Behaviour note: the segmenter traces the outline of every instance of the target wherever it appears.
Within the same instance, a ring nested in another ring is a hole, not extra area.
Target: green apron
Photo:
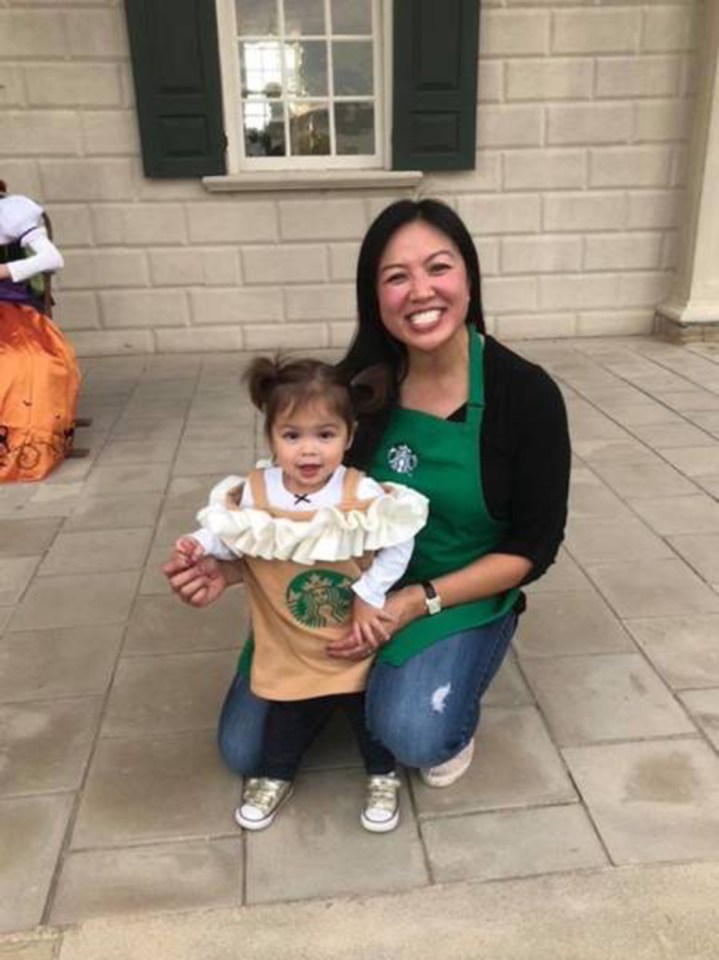
[[[429,500],[428,524],[417,534],[412,560],[399,586],[437,578],[462,568],[494,550],[505,534],[508,525],[491,518],[482,489],[480,435],[484,411],[483,339],[471,328],[469,334],[469,392],[465,422],[446,420],[422,412],[400,408],[394,411],[368,471],[371,477],[380,482],[391,481],[404,484],[424,494]],[[499,595],[454,606],[413,621],[397,633],[378,655],[380,660],[399,666],[411,657],[445,637],[493,621],[508,612],[515,603],[520,591],[515,588]]]

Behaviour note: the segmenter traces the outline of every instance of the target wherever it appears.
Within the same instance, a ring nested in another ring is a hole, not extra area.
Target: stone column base
[[[670,301],[658,307],[654,317],[653,334],[673,342],[682,343],[704,341],[719,341],[719,305],[704,304],[699,308]]]

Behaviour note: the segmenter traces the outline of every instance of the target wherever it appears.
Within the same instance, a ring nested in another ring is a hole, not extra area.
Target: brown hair
[[[355,413],[349,386],[341,380],[333,365],[311,359],[290,359],[277,355],[273,357],[257,357],[250,364],[243,377],[247,381],[252,402],[265,416],[265,431],[268,437],[279,414],[320,400],[345,423],[349,433],[354,429]]]
[[[250,364],[244,373],[253,405],[265,415],[265,432],[268,437],[279,414],[319,400],[326,404],[345,424],[349,433],[353,431],[356,415],[370,412],[384,403],[388,384],[384,368],[376,367],[366,371],[349,383],[343,377],[338,367],[315,359],[290,359],[278,354],[273,357],[257,357]]]

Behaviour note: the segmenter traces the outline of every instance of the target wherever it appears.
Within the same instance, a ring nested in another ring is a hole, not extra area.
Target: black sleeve
[[[496,548],[497,552],[527,557],[534,565],[523,583],[538,579],[553,562],[563,538],[566,521],[571,457],[566,411],[562,395],[556,384],[546,372],[488,338],[485,370],[487,407],[482,439],[482,479],[488,508],[493,516],[507,521],[510,529]]]

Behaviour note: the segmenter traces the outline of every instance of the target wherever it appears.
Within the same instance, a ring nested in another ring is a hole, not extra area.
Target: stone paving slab
[[[629,618],[649,616],[664,616],[719,612],[719,596],[685,564],[678,557],[637,563],[592,564],[585,567],[588,574],[620,617]]]
[[[99,741],[89,772],[71,841],[72,849],[115,847],[173,839],[226,835],[233,832],[232,812],[237,794],[237,782],[218,762],[213,731],[161,737],[103,739]]]
[[[653,666],[673,689],[719,686],[719,614],[691,615],[680,617],[654,617],[643,619],[630,619],[626,621],[627,628],[649,659]]]
[[[632,641],[613,612],[594,589],[586,591],[540,593],[531,596],[531,614],[523,616],[520,621],[514,644],[521,658],[538,657],[552,657],[564,654],[608,653],[618,651],[629,651],[633,649]]]
[[[531,588],[514,647],[485,699],[475,762],[466,777],[449,790],[431,791],[410,771],[404,773],[402,826],[392,837],[369,836],[357,823],[364,781],[357,748],[343,718],[336,718],[309,752],[292,801],[265,835],[241,835],[231,817],[241,786],[219,760],[214,740],[215,720],[247,629],[244,591],[238,587],[207,611],[193,611],[171,596],[159,568],[177,536],[195,527],[195,515],[215,481],[267,454],[264,437],[237,375],[246,359],[238,355],[123,357],[85,361],[83,412],[95,422],[78,440],[92,449],[89,458],[67,461],[42,484],[0,486],[0,931],[27,931],[39,924],[100,923],[103,916],[211,909],[211,916],[233,916],[227,934],[282,900],[293,935],[296,915],[311,928],[313,899],[356,896],[382,910],[391,901],[421,918],[423,937],[410,938],[414,953],[460,950],[463,942],[429,937],[426,903],[436,904],[445,890],[462,897],[476,923],[468,957],[476,958],[479,930],[492,958],[490,900],[507,904],[508,925],[497,929],[497,958],[537,957],[568,895],[547,914],[544,901],[523,933],[516,910],[524,891],[585,891],[603,924],[595,948],[610,956],[606,929],[626,906],[605,891],[633,877],[648,916],[653,916],[640,875],[664,905],[666,874],[649,863],[696,860],[693,878],[702,892],[701,860],[719,861],[719,652],[719,540],[719,352],[638,338],[527,342],[517,348],[559,377],[575,438],[568,539],[550,573]],[[624,914],[631,960],[700,957],[702,952],[661,919],[641,941],[630,915]],[[40,925],[38,933],[0,942],[0,958],[71,960],[85,940]],[[127,927],[117,945],[93,940],[92,960],[104,960],[115,947],[132,960],[134,945]],[[565,956],[593,958],[581,921],[573,930],[582,945]],[[376,956],[401,957],[405,945],[385,940]],[[555,935],[546,947],[556,960],[565,941]],[[223,934],[204,954],[221,959]],[[374,941],[365,921],[357,951]],[[342,900],[329,912],[324,899],[317,915],[326,924]],[[191,929],[203,929],[204,914],[193,914]],[[705,931],[707,917],[699,912],[691,921]],[[262,936],[242,946],[249,958]],[[320,958],[323,941],[315,938],[311,955]],[[562,936],[575,914],[564,912]]]
[[[528,660],[523,662],[523,668],[557,744],[563,746],[609,740],[625,740],[688,734],[696,731],[684,711],[640,654],[617,654],[588,657],[572,656]]]
[[[0,520],[0,558],[30,556],[39,556],[43,555],[52,542],[58,530],[61,521],[57,519],[41,520]]]
[[[645,524],[635,518],[606,519],[605,518],[573,518],[569,523],[566,538],[566,548],[576,560],[582,564],[621,561],[663,559],[674,555],[671,548]]]
[[[150,730],[155,735],[178,733],[204,729],[214,730],[227,687],[227,677],[231,676],[237,660],[237,651],[215,652],[146,657],[136,657],[120,659],[101,729],[101,737],[144,737]]]
[[[709,582],[719,582],[719,533],[701,533],[703,534],[668,537],[668,545],[678,553],[702,578]]]
[[[138,569],[144,565],[151,537],[151,529],[144,528],[61,533],[55,539],[38,571],[39,576],[113,571]]]
[[[79,627],[91,625],[124,623],[127,619],[139,581],[138,573],[121,571],[110,573],[95,573],[78,576],[57,576],[49,578],[39,578],[31,584],[11,620],[10,630],[50,629],[57,627]]]
[[[0,860],[2,867],[0,874],[0,932],[10,932],[31,928],[41,922],[59,854],[66,834],[74,798],[72,793],[60,793],[54,795],[0,799]]]
[[[105,916],[238,905],[242,900],[243,856],[242,838],[238,836],[226,839],[197,840],[181,843],[156,844],[120,849],[72,852],[65,858],[50,919],[50,924],[67,924]]]
[[[0,605],[13,605],[19,601],[37,568],[40,560],[40,556],[25,556],[19,557],[5,558],[0,567]]]
[[[6,633],[0,643],[0,703],[27,700],[95,695],[104,696],[110,685],[123,633],[123,626],[94,625],[94,626]]]
[[[151,655],[224,649],[240,646],[245,636],[245,612],[243,589],[237,588],[216,605],[204,610],[196,610],[179,602],[167,592],[163,595],[142,597],[138,599],[129,622],[123,650],[125,655]]]
[[[637,863],[657,861],[719,860],[719,766],[716,754],[706,743],[698,739],[670,739],[657,741],[629,742],[565,749],[563,753],[573,777],[614,863]]]
[[[463,880],[488,880],[600,867],[607,863],[607,857],[584,810],[577,805],[564,805],[477,814],[461,817],[447,817],[429,821],[422,825],[433,879],[439,883]]]
[[[681,695],[680,699],[700,728],[706,735],[715,748],[719,750],[719,688],[709,690],[689,691]]]
[[[267,905],[241,910],[215,910],[143,919],[94,921],[64,933],[57,960],[148,960],[159,957],[188,960],[209,956],[214,960],[262,960],[279,956],[291,960],[334,960],[340,954],[350,960],[374,957],[398,960],[437,960],[439,944],[443,960],[576,960],[715,960],[719,930],[715,902],[719,871],[716,864],[693,864],[592,871],[486,883],[455,883],[386,896]]]
[[[0,705],[0,728],[3,732],[2,763],[0,767],[0,796],[23,795],[75,790],[80,785],[87,761],[95,739],[102,703],[99,698],[39,701]]]

